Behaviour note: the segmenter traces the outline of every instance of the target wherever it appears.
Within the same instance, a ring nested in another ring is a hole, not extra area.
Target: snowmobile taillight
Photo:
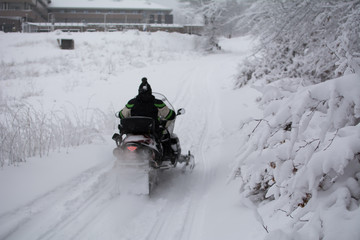
[[[137,146],[128,146],[127,148],[129,151],[134,152],[137,148]]]

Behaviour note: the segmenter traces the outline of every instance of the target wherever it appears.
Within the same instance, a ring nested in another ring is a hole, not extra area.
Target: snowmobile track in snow
[[[88,191],[101,183],[101,176],[104,180],[103,176],[107,174],[108,169],[102,163],[84,172],[80,175],[51,191],[39,197],[28,204],[12,212],[6,213],[0,216],[0,222],[2,227],[6,226],[5,235],[2,231],[1,239],[16,239],[16,232],[20,229],[26,228],[28,223],[33,222],[39,222],[39,229],[43,229],[41,234],[36,236],[27,236],[31,239],[50,239],[55,234],[75,220],[80,213],[85,211],[87,206],[93,201],[95,196],[99,195],[103,192],[101,190],[98,194],[96,191]],[[86,189],[82,191],[84,184],[91,182],[90,185]],[[57,212],[59,212],[59,208],[63,209],[61,216],[57,216]],[[28,213],[26,217],[22,217],[24,212]],[[72,196],[68,199],[63,197],[64,196]],[[54,218],[55,215],[59,218]],[[78,193],[79,189],[81,193]]]

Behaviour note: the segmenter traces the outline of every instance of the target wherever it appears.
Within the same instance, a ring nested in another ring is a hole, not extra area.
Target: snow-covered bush
[[[101,132],[103,129],[112,128],[112,126],[108,126],[108,119],[112,117],[108,116],[99,110],[94,109],[81,111],[77,110],[73,113],[69,113],[64,109],[54,110],[50,112],[42,111],[40,107],[35,107],[24,102],[18,102],[16,106],[10,106],[7,102],[0,106],[1,110],[0,119],[0,166],[6,164],[11,165],[25,161],[27,157],[38,156],[42,156],[47,154],[51,151],[62,148],[66,148],[92,142],[97,139],[101,139]]]
[[[238,165],[233,175],[241,180],[241,190],[243,194],[255,201],[272,200],[277,199],[276,208],[286,212],[289,216],[293,213],[294,223],[305,226],[299,219],[311,212],[315,212],[320,201],[324,214],[328,208],[340,207],[344,210],[343,217],[336,220],[339,222],[344,221],[348,218],[360,217],[353,212],[359,212],[360,196],[360,76],[356,74],[352,74],[310,86],[299,87],[299,79],[284,79],[256,88],[264,94],[260,103],[264,109],[264,117],[243,124],[243,130],[248,132],[248,140],[239,159]],[[332,197],[323,202],[319,200],[324,198],[323,191]],[[328,228],[332,223],[325,219],[322,228]],[[312,221],[310,216],[305,216],[307,220]],[[356,231],[356,236],[360,236],[360,232]]]
[[[360,220],[360,49],[360,1],[265,1],[261,0],[254,3],[251,10],[240,21],[247,30],[260,37],[261,44],[256,54],[243,63],[239,70],[237,87],[241,87],[251,81],[263,95],[259,103],[265,112],[263,118],[243,123],[242,130],[248,134],[246,144],[242,147],[237,166],[234,170],[234,177],[241,182],[241,194],[257,203],[271,201],[270,214],[273,218],[277,214],[288,216],[287,227],[274,224],[270,218],[266,225],[270,225],[268,239],[360,239],[360,231],[353,223]]]

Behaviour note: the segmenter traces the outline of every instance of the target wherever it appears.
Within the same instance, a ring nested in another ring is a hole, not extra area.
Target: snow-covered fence
[[[104,129],[109,128],[108,123],[109,116],[98,109],[91,109],[79,110],[75,109],[73,113],[69,113],[67,109],[55,110],[47,112],[37,107],[36,108],[29,104],[22,102],[15,107],[11,107],[7,104],[1,105],[0,124],[0,166],[6,164],[11,165],[25,161],[27,157],[38,156],[43,156],[54,150],[89,143],[97,139],[102,139],[100,132]]]

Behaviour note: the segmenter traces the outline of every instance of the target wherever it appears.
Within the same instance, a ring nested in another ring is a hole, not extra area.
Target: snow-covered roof
[[[154,10],[171,11],[172,9],[156,3],[153,3],[147,0],[52,0],[48,7],[51,9],[59,8],[76,9],[117,9],[138,10]]]

